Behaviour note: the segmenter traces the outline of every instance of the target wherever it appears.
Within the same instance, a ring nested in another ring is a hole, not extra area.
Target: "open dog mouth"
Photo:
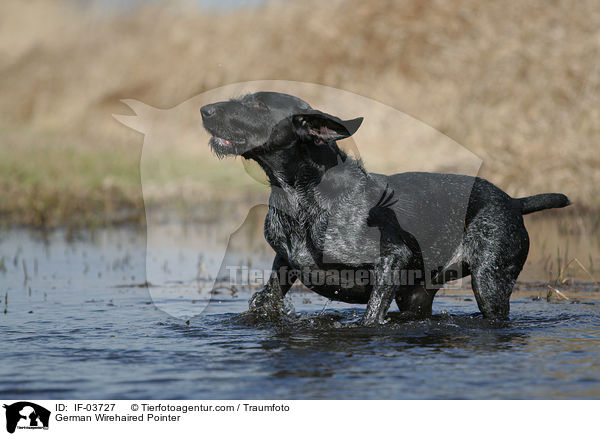
[[[219,145],[229,146],[231,145],[231,141],[226,139],[214,136],[212,138],[215,143]]]
[[[210,140],[211,144],[213,148],[218,147],[220,148],[225,147],[231,147],[231,142],[229,139],[221,138],[217,137],[219,136],[213,136]]]
[[[216,136],[212,136],[209,143],[212,149],[218,157],[224,157],[228,155],[237,155],[246,142],[245,138],[237,139],[227,139],[222,137]]]
[[[227,146],[242,145],[246,143],[246,142],[245,138],[233,139],[227,139],[222,137],[216,136],[212,136],[212,141],[213,141],[217,144],[223,146]]]

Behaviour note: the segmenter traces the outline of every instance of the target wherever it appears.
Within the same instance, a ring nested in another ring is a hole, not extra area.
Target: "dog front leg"
[[[283,312],[283,299],[297,278],[291,270],[287,262],[283,257],[277,254],[274,260],[271,274],[269,279],[262,289],[254,294],[249,301],[249,307],[250,311],[262,309],[269,314],[275,314]]]
[[[391,258],[383,258],[375,269],[375,281],[373,289],[368,302],[366,311],[362,319],[361,324],[366,326],[370,326],[384,323],[387,312],[396,294],[397,286],[393,281],[393,262]]]

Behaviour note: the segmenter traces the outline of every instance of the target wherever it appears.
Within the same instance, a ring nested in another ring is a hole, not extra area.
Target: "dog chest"
[[[323,233],[322,229],[326,228],[321,219],[313,219],[303,218],[303,214],[299,213],[293,214],[292,211],[283,212],[279,209],[274,207],[270,207],[265,222],[265,238],[272,248],[287,259],[291,266],[295,268],[313,268],[320,262]]]
[[[356,219],[347,220],[342,216],[332,214],[307,217],[301,213],[294,214],[284,213],[277,208],[270,208],[265,221],[265,239],[276,252],[285,257],[293,268],[322,268],[328,265],[345,265],[352,267],[359,265],[376,263],[380,254],[380,236],[378,230],[367,226]]]

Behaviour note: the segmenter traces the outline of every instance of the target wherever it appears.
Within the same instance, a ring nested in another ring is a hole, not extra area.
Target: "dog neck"
[[[318,196],[337,196],[354,186],[368,174],[360,161],[351,158],[333,142],[322,144],[307,143],[298,141],[289,148],[251,153],[243,157],[251,158],[256,161],[265,172],[272,187],[281,188],[285,191],[312,193]]]

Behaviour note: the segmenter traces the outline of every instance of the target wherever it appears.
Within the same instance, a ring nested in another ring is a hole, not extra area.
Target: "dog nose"
[[[209,118],[215,115],[216,113],[216,109],[213,105],[209,104],[209,105],[202,106],[200,110],[201,114],[204,119]]]

